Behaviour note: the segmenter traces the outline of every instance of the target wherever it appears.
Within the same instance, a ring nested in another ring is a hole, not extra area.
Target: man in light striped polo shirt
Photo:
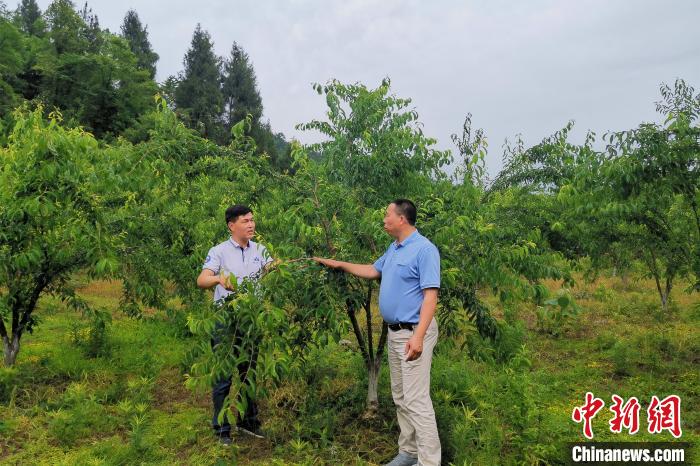
[[[230,239],[212,247],[209,251],[196,284],[201,288],[208,289],[214,287],[214,301],[220,304],[231,292],[231,281],[234,277],[239,285],[247,277],[254,277],[272,260],[265,247],[251,240],[255,234],[255,223],[252,210],[247,206],[235,205],[228,208],[225,213],[225,220],[230,233]],[[213,410],[212,426],[221,443],[227,445],[231,443],[231,425],[225,415],[220,425],[218,421],[218,415],[231,388],[231,377],[217,381],[212,390]],[[251,400],[244,415],[236,425],[239,430],[257,437],[262,437],[256,403]],[[256,359],[254,356],[252,362],[239,364],[238,371],[242,382],[248,370],[255,368]],[[212,342],[212,346],[218,345],[219,341],[216,337]]]

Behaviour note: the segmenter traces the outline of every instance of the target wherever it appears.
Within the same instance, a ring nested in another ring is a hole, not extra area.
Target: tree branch
[[[652,248],[648,251],[650,252],[651,260],[649,264],[656,283],[657,290],[660,296],[661,301],[664,306],[664,297],[662,289],[661,289],[659,272],[656,263],[656,258]]]
[[[693,198],[691,201],[691,206],[695,217],[697,229],[698,231],[698,239],[700,242],[700,216],[698,213],[698,208],[697,204]]]
[[[386,342],[388,334],[388,325],[386,322],[382,322],[382,329],[380,337],[377,348],[376,356],[375,361],[380,362],[386,347]]]
[[[0,335],[3,339],[7,339],[8,337],[8,335],[7,330],[5,326],[4,320],[1,316],[0,318]]]
[[[366,299],[364,305],[366,313],[367,336],[368,344],[369,358],[370,362],[374,360],[373,335],[372,332],[372,324],[371,303],[373,288],[372,283],[369,281]]]
[[[356,317],[352,303],[349,300],[347,303],[347,313],[351,321],[352,326],[362,354],[365,362],[368,366],[370,361],[366,346],[365,340]]]

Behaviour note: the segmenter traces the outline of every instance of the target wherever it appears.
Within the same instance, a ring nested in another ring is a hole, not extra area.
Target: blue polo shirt
[[[416,230],[401,243],[393,242],[384,254],[372,265],[382,275],[379,296],[379,306],[383,319],[390,324],[402,322],[413,323],[419,323],[420,308],[423,302],[423,290],[427,288],[440,288],[440,260],[438,248]]]
[[[217,274],[223,271],[226,275],[233,274],[236,278],[239,285],[245,277],[252,277],[258,273],[264,266],[273,260],[269,255],[265,247],[250,240],[244,249],[231,238],[230,239],[215,246],[210,249],[203,265],[203,269],[208,269]],[[214,298],[215,302],[220,300],[231,294],[231,291],[227,290],[219,284],[215,287]]]

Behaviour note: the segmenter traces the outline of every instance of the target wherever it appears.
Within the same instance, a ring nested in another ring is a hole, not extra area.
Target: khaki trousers
[[[388,331],[388,355],[393,399],[396,406],[400,434],[398,442],[400,451],[418,457],[418,464],[424,466],[439,465],[441,460],[441,447],[432,402],[430,396],[430,372],[433,352],[438,336],[438,327],[434,318],[429,326],[424,338],[422,354],[417,360],[406,362],[405,348],[406,342],[414,335],[412,330]]]

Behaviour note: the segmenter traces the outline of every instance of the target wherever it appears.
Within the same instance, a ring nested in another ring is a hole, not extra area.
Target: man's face
[[[250,240],[254,237],[255,231],[255,222],[253,218],[253,212],[239,216],[234,221],[230,221],[228,224],[229,229],[233,237],[241,240],[245,239]]]
[[[405,217],[397,213],[395,204],[391,203],[388,206],[385,212],[384,221],[384,228],[387,233],[391,236],[396,237],[401,228],[406,222]]]

